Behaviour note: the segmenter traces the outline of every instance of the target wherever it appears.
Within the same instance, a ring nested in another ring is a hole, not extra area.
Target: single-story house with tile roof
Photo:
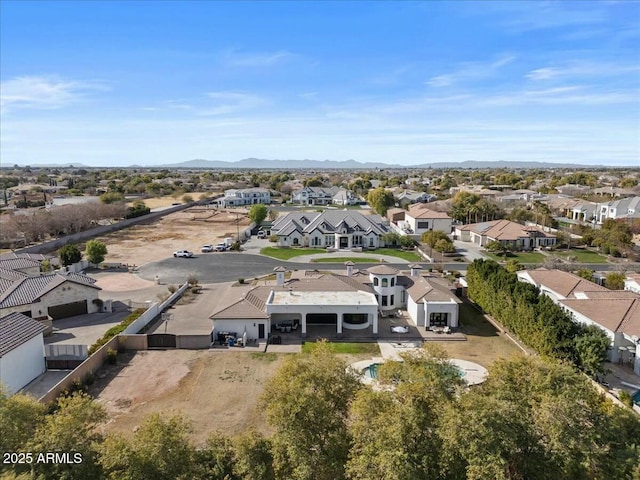
[[[371,336],[378,336],[378,315],[406,308],[415,325],[424,327],[437,326],[457,327],[459,301],[447,286],[431,278],[427,279],[419,276],[419,266],[411,266],[411,276],[401,275],[397,269],[384,265],[372,267],[365,271],[356,270],[351,262],[347,262],[347,274],[325,274],[314,271],[294,271],[289,280],[285,279],[285,268],[276,267],[276,280],[258,286],[236,287],[238,295],[212,314],[214,334],[221,331],[232,332],[242,335],[246,332],[248,339],[264,339],[277,323],[287,321],[300,326],[303,338],[307,336],[309,327],[335,328],[336,335],[347,334],[349,330],[369,330]]]
[[[539,268],[517,272],[518,279],[536,286],[540,289],[540,293],[548,296],[572,316],[574,321],[587,325],[595,325],[602,329],[612,341],[608,354],[609,361],[616,362],[620,360],[626,362],[633,361],[635,373],[640,374],[640,294],[628,290],[613,291],[568,272],[552,269]]]
[[[321,213],[305,212],[294,212],[275,220],[271,228],[271,235],[278,235],[278,246],[303,246],[324,248],[349,249],[356,247],[376,249],[385,245],[382,236],[391,231],[385,221],[378,215],[364,215],[360,212],[339,210],[341,211],[326,211]]]
[[[556,303],[560,300],[575,298],[580,298],[584,291],[597,292],[595,291],[606,292],[611,291],[606,288],[572,273],[556,269],[536,268],[538,269],[521,270],[516,273],[519,280],[525,282],[532,284],[539,288],[541,293],[546,294]]]
[[[10,258],[0,259],[0,268],[5,270],[9,270],[16,271],[24,273],[28,275],[38,275],[40,272],[41,262],[33,259],[21,257],[14,258]]]
[[[43,333],[46,328],[41,323],[19,313],[11,313],[0,317],[0,384],[7,389],[9,394],[15,393],[36,378],[46,370]]]
[[[471,242],[480,246],[485,246],[492,241],[496,241],[502,244],[511,246],[517,249],[526,250],[530,250],[535,248],[552,246],[556,244],[556,239],[555,235],[545,232],[542,228],[535,226],[525,226],[518,223],[503,219],[479,223],[456,226],[455,231],[456,238],[462,241]]]
[[[51,316],[53,320],[88,313],[100,312],[98,297],[101,288],[95,285],[96,280],[83,274],[73,273],[53,273],[34,276],[26,276],[13,280],[3,279],[0,274],[0,315],[4,315],[14,312],[18,312],[35,319],[45,319]]]

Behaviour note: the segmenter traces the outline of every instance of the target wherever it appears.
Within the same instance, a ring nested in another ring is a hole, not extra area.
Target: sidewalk
[[[337,251],[318,254],[305,255],[294,257],[288,260],[288,262],[301,263],[309,263],[318,258],[335,258],[335,263],[344,263],[349,258],[370,258],[373,260],[369,263],[387,263],[396,264],[423,263],[427,261],[414,262],[406,260],[399,257],[384,255],[378,255],[375,251],[365,252]],[[321,265],[326,262],[318,262],[317,265]]]

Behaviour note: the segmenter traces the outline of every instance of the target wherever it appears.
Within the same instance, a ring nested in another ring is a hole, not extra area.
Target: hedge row
[[[536,286],[518,280],[516,274],[511,273],[494,261],[476,260],[467,269],[468,296],[487,313],[494,317],[520,338],[523,343],[543,356],[571,362],[586,372],[593,375],[602,371],[602,364],[605,360],[610,341],[603,331],[593,326],[587,327],[573,321],[569,315],[546,295],[542,295]]]
[[[142,315],[146,309],[140,308],[135,310],[126,317],[122,322],[115,326],[110,328],[105,334],[90,347],[88,352],[90,356],[91,355],[115,336],[121,333],[134,321]]]

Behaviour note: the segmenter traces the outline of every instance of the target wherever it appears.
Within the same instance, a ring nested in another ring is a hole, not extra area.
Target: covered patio
[[[341,336],[345,330],[354,331],[365,331],[370,336],[378,336],[378,304],[374,294],[363,291],[291,291],[272,291],[266,303],[266,312],[271,316],[272,324],[288,319],[299,319],[301,338],[306,338],[310,328],[323,330],[334,335]]]

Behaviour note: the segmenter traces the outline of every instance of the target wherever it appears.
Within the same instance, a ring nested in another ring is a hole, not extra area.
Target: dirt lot
[[[176,197],[168,195],[167,196],[159,197],[145,198],[144,202],[146,206],[152,209],[162,207],[167,207],[173,204],[178,202],[182,203],[183,194]],[[203,195],[207,197],[213,197],[221,193],[219,192],[190,192],[185,195],[191,196],[195,200],[199,200]]]
[[[192,422],[193,430],[192,437],[195,442],[204,442],[211,431],[220,431],[233,434],[251,425],[266,433],[266,425],[256,409],[258,397],[262,390],[264,381],[272,376],[282,361],[283,355],[220,351],[162,350],[120,354],[121,364],[99,372],[98,377],[108,374],[105,378],[99,378],[89,391],[107,409],[110,419],[104,430],[130,435],[146,414],[154,412],[165,412],[169,414],[181,414]]]
[[[98,238],[108,246],[108,253],[104,262],[120,262],[132,265],[140,265],[165,258],[177,250],[187,250],[198,252],[203,244],[216,244],[228,237],[236,237],[238,229],[242,231],[248,227],[250,222],[247,216],[247,211],[242,209],[224,210],[219,211],[213,208],[194,207],[190,209],[168,215],[155,222],[148,224],[141,224]],[[149,248],[152,243],[154,248]]]

